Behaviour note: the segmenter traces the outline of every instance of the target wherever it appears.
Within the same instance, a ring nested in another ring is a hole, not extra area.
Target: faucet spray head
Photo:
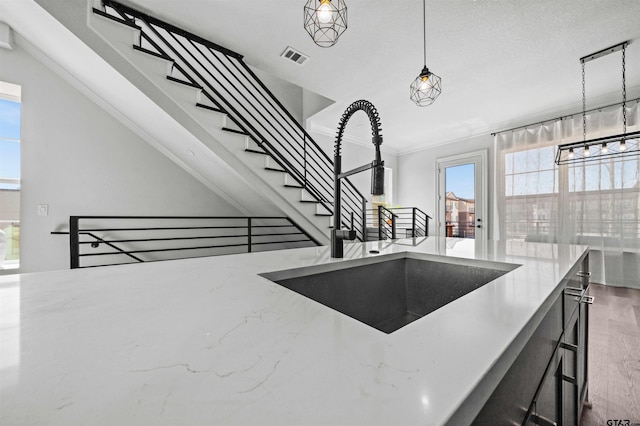
[[[384,195],[384,162],[374,161],[374,165],[371,170],[372,170],[371,181],[371,194],[375,196]]]
[[[384,195],[384,161],[381,160],[380,146],[382,143],[382,135],[375,134],[372,139],[372,141],[375,147],[375,158],[372,163],[371,186],[371,195],[376,196]]]

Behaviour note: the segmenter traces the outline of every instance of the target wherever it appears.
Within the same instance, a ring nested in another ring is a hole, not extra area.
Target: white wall
[[[267,73],[252,66],[253,71],[256,75],[275,96],[289,111],[296,121],[299,123],[303,123],[303,89],[299,86],[281,79],[278,77]]]
[[[13,50],[0,49],[0,79],[22,86],[22,155],[21,246],[21,272],[27,272],[68,268],[68,237],[49,235],[51,231],[67,227],[69,215],[237,215],[238,211],[184,171],[19,47],[15,45]],[[50,208],[48,217],[37,216],[37,204],[47,204]]]
[[[420,208],[435,219],[436,215],[436,196],[437,192],[436,183],[436,159],[487,149],[488,153],[488,180],[489,192],[488,197],[489,209],[488,207],[489,217],[486,223],[493,224],[493,175],[494,167],[493,136],[487,134],[460,141],[457,141],[427,149],[400,155],[398,159],[397,173],[399,182],[397,195],[398,203],[404,206],[414,206]],[[430,235],[436,235],[435,220],[430,222]]]

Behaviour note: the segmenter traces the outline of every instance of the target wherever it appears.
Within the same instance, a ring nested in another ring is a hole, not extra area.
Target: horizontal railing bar
[[[113,231],[147,231],[170,230],[189,230],[212,229],[240,229],[247,228],[247,226],[233,225],[235,226],[205,226],[183,227],[159,227],[137,228],[81,228],[81,233],[89,231],[93,232],[98,231],[102,232]]]
[[[139,239],[130,239],[112,240],[100,239],[100,242],[105,243],[119,243],[142,242],[176,241],[183,240],[213,239],[222,238],[245,238],[250,234],[236,234],[234,235],[226,235],[206,236],[184,237],[155,238]],[[272,236],[303,235],[305,235],[300,232],[293,232],[289,233],[276,233],[258,234],[252,233],[251,237]],[[88,244],[94,244],[96,241],[81,241],[79,244],[87,245]]]
[[[176,248],[154,249],[138,250],[134,250],[116,253],[107,252],[95,253],[89,253],[79,254],[79,257],[104,256],[111,256],[121,254],[129,254],[152,253],[175,251],[198,250],[213,249],[218,248],[239,247],[248,246],[248,243],[241,243],[237,244],[216,245],[206,246],[184,247]],[[252,242],[251,245],[281,244],[291,242],[308,242],[307,238],[302,240],[288,240],[265,242]]]
[[[286,240],[278,241],[258,242],[252,242],[252,245],[262,245],[275,244],[288,243],[303,242],[307,242],[310,240],[303,239],[301,240]]]
[[[145,253],[162,252],[173,251],[196,250],[210,249],[217,248],[236,247],[247,246],[247,243],[241,243],[237,244],[218,245],[204,246],[184,247],[176,248],[154,249],[138,250],[134,250],[123,252],[123,254],[136,254]],[[89,253],[79,254],[80,257],[99,256],[113,255],[119,253],[100,252],[102,253]]]
[[[258,219],[268,219],[289,220],[289,218],[285,216],[147,216],[130,216],[89,215],[85,216],[73,216],[82,219],[233,219],[237,220]]]
[[[115,231],[121,232],[122,231],[152,231],[175,230],[190,230],[213,229],[244,229],[248,227],[247,225],[232,225],[226,226],[223,225],[219,226],[205,226],[183,227],[159,227],[137,228],[80,228],[80,234],[98,231],[102,232]],[[252,228],[281,228],[296,227],[293,225],[288,224],[284,225],[252,225]]]
[[[186,237],[157,238],[137,239],[106,240],[102,240],[103,242],[116,243],[144,242],[174,241],[187,240],[209,239],[224,238],[246,238],[248,234],[240,234],[238,235],[230,235],[208,236]],[[81,241],[78,243],[84,245],[96,243],[93,241]]]

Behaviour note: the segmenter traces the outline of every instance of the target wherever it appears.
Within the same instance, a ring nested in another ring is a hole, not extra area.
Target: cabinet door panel
[[[579,400],[578,409],[578,419],[580,418],[584,404],[588,399],[588,349],[589,345],[588,332],[589,310],[590,305],[586,303],[582,303],[579,308],[579,316],[577,328],[578,336],[577,370],[577,378],[578,384],[577,388]]]
[[[570,319],[569,323],[565,329],[563,340],[563,372],[566,378],[571,378],[576,380],[563,380],[563,400],[564,404],[563,411],[563,416],[564,424],[569,425],[576,425],[578,417],[578,369],[579,329],[578,325],[579,313],[577,310]]]
[[[544,374],[562,335],[562,297],[559,297],[512,365],[481,411],[475,419],[473,425],[522,424]]]
[[[536,399],[534,421],[540,425],[562,425],[563,401],[563,365],[561,351],[558,351],[556,358],[550,367],[549,373],[542,384],[539,395]]]

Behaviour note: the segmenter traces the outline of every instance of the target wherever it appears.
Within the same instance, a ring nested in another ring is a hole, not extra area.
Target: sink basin
[[[520,265],[416,254],[407,252],[395,254],[260,274],[266,278],[302,295],[386,333],[391,333],[494,280]]]

